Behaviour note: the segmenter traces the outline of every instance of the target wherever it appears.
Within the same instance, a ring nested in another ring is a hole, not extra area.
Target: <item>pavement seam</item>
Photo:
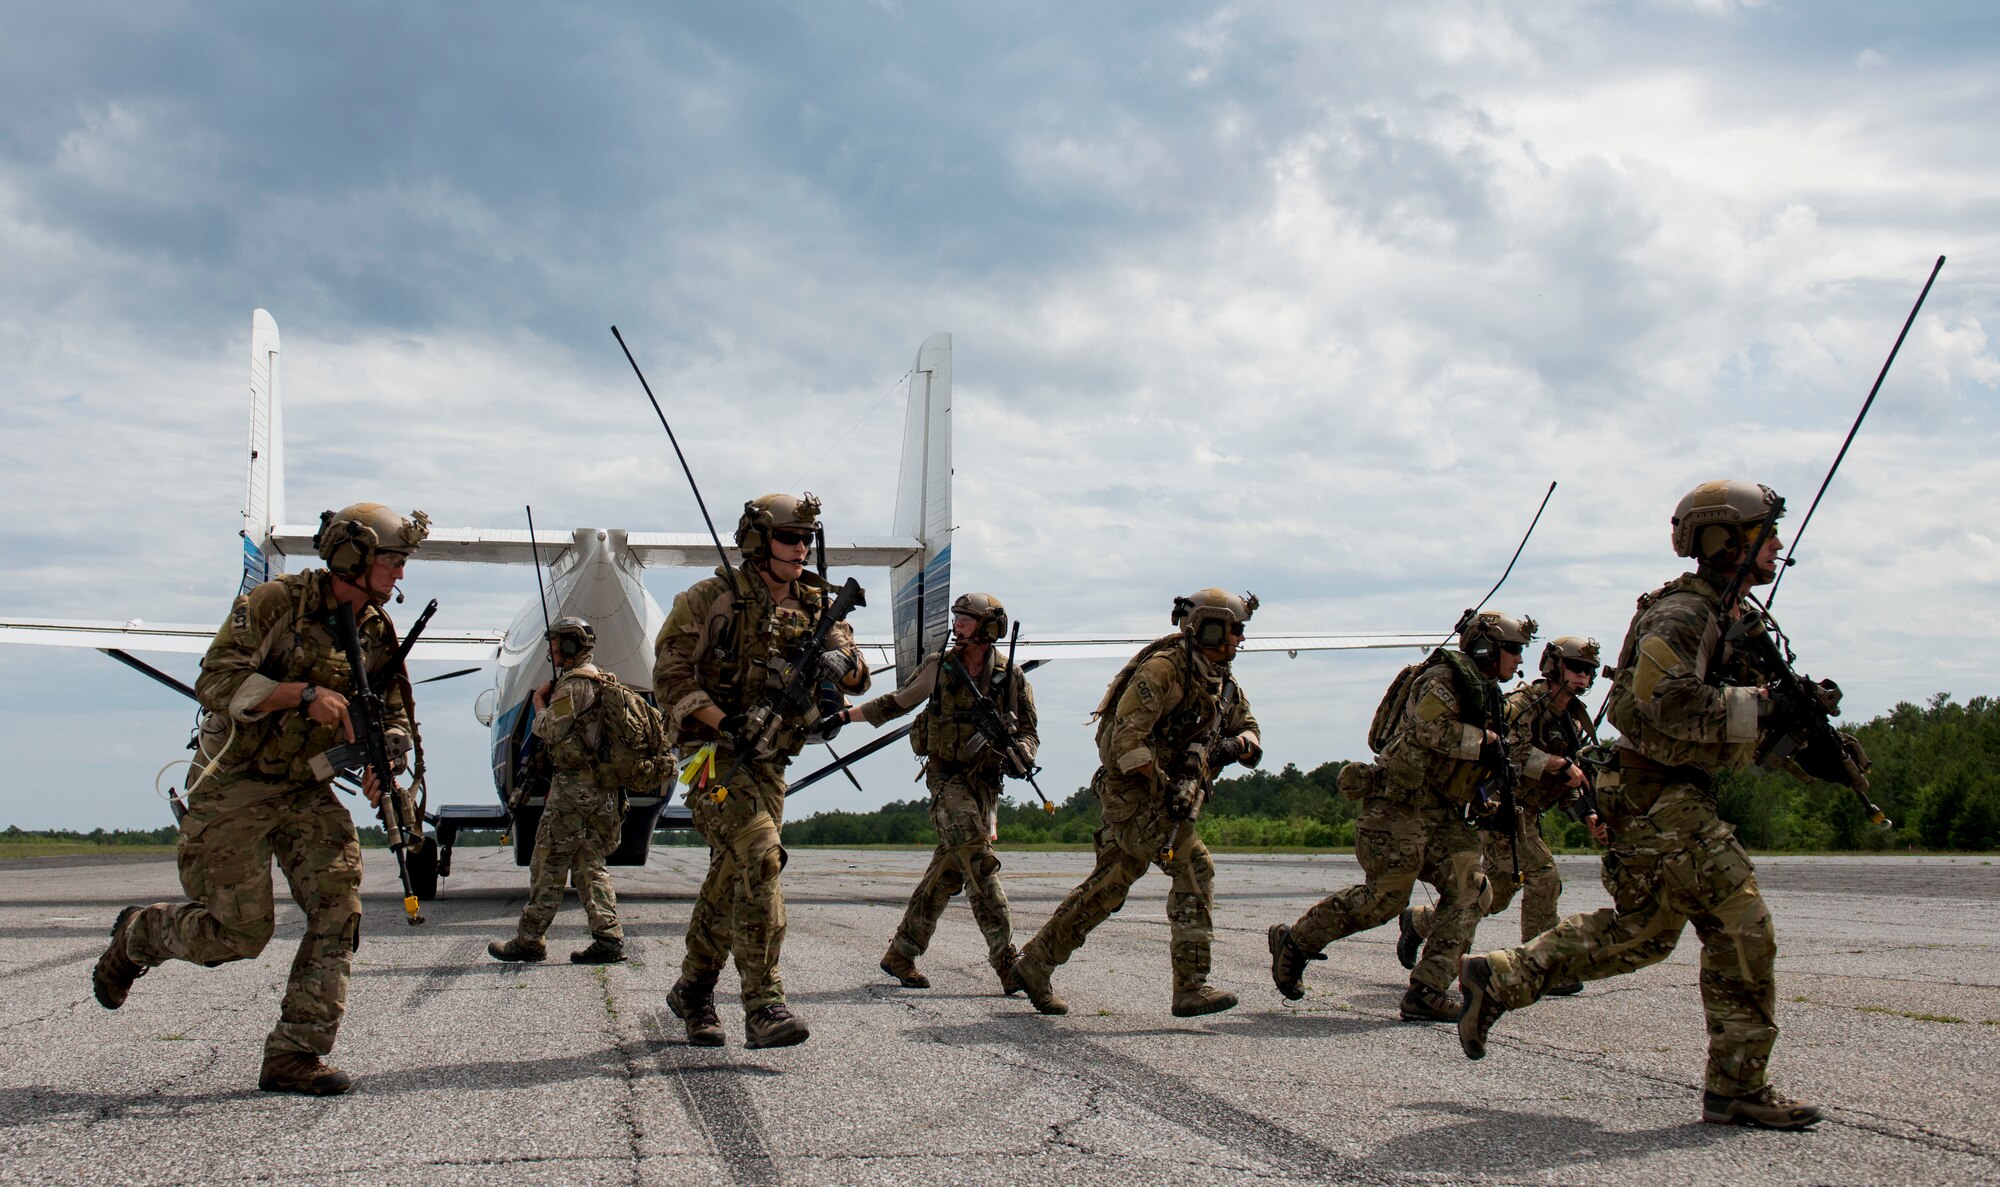
[[[783,1182],[765,1137],[763,1125],[755,1104],[738,1078],[744,1069],[724,1050],[716,1049],[697,1057],[695,1048],[666,1037],[679,1022],[658,1008],[642,1012],[646,1037],[655,1045],[655,1057],[662,1070],[668,1074],[690,1120],[701,1132],[733,1181],[746,1187],[769,1187]],[[697,1086],[693,1075],[713,1072]]]

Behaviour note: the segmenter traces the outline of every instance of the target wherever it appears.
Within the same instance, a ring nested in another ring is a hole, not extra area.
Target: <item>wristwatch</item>
[[[316,698],[319,690],[316,685],[308,683],[300,692],[298,700],[298,707],[302,710],[308,710]]]

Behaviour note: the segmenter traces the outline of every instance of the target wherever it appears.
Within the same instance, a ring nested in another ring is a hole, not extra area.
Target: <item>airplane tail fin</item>
[[[952,467],[951,440],[952,337],[942,332],[929,336],[920,347],[910,379],[893,530],[897,536],[918,538],[922,551],[892,569],[892,624],[899,683],[908,681],[928,650],[941,645],[948,631],[950,594],[950,559]]]
[[[240,534],[243,542],[243,570],[240,592],[245,593],[283,570],[283,554],[272,544],[273,529],[284,517],[284,475],[279,333],[272,315],[258,308],[252,318],[249,453],[247,489]]]

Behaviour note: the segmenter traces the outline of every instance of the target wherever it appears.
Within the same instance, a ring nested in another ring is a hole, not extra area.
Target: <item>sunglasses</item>
[[[1246,628],[1244,624],[1240,623],[1232,623],[1229,627],[1229,632],[1233,637],[1241,638],[1245,636],[1246,632]]]
[[[1594,677],[1597,670],[1596,666],[1585,661],[1564,659],[1561,666],[1567,671]]]
[[[807,545],[814,539],[813,534],[809,532],[783,530],[771,532],[771,536],[774,542],[790,545]]]
[[[1524,644],[1507,642],[1500,643],[1501,649],[1507,653],[1518,657],[1522,655],[1524,650]]]

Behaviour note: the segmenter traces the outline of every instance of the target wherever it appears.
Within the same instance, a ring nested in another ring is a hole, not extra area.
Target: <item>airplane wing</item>
[[[536,529],[532,542],[526,529],[433,527],[417,555],[421,563],[458,562],[529,565],[535,563],[537,548],[541,565],[550,566],[575,543],[575,529]],[[713,538],[704,533],[647,532],[611,530],[604,535],[616,538],[614,549],[647,566],[713,568],[717,560]],[[924,541],[912,536],[852,536],[828,533],[826,556],[830,566],[887,567],[924,553]],[[310,558],[315,555],[311,542],[317,527],[312,525],[281,525],[270,528],[270,544],[281,555]],[[732,563],[740,563],[740,550],[726,544]]]
[[[204,654],[218,629],[212,625],[148,623],[136,619],[121,622],[48,619],[0,619],[0,643],[190,654]],[[487,662],[497,658],[504,631],[426,631],[412,650],[412,659],[472,662]]]
[[[1305,651],[1410,649],[1426,651],[1440,645],[1439,632],[1415,633],[1275,635],[1250,635],[1241,647],[1241,653],[1284,653],[1293,658]],[[1020,639],[1016,659],[1048,661],[1069,659],[1100,660],[1129,658],[1141,647],[1153,641],[1153,637],[1047,636]],[[887,667],[893,663],[894,648],[888,640],[864,640],[857,642],[872,666]]]

